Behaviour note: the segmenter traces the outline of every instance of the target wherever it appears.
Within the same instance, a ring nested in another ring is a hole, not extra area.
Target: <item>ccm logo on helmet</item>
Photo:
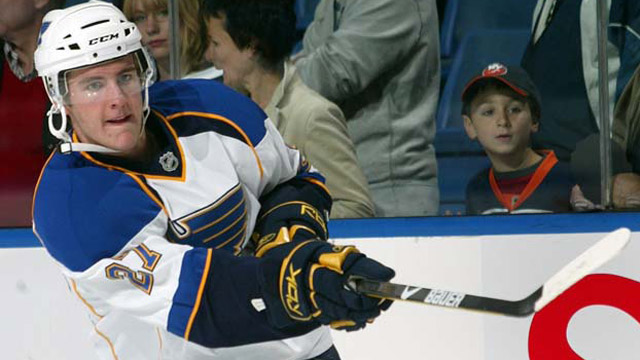
[[[113,33],[115,34],[106,35],[96,38],[92,39],[89,41],[89,45],[95,45],[95,44],[104,42],[109,41],[113,39],[117,39],[119,37],[119,33]]]

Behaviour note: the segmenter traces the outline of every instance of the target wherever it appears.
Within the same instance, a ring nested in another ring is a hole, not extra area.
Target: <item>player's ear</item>
[[[538,132],[540,124],[539,120],[534,118],[531,125],[531,133],[535,133]]]
[[[466,115],[462,115],[463,118],[465,131],[467,135],[471,140],[475,140],[477,138],[477,134],[474,126],[472,121],[470,117]]]
[[[253,57],[257,56],[258,52],[257,50],[258,48],[258,42],[257,38],[252,38],[248,45],[246,46],[245,50],[249,52],[250,52],[251,56]]]
[[[69,124],[73,124],[74,112],[73,108],[71,105],[67,105],[65,104],[64,106],[67,117]]]

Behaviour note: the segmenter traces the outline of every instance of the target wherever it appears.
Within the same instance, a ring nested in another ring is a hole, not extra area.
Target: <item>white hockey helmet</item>
[[[129,54],[134,54],[140,71],[140,75],[144,85],[144,105],[143,124],[149,112],[148,103],[148,87],[153,77],[153,69],[149,55],[142,45],[140,33],[134,23],[128,21],[124,14],[112,4],[102,1],[92,0],[87,2],[64,9],[50,11],[43,19],[34,60],[36,69],[42,78],[48,95],[52,103],[48,121],[49,129],[54,136],[63,141],[63,152],[75,150],[84,151],[112,152],[113,150],[97,145],[81,146],[71,146],[71,137],[66,131],[67,123],[64,99],[68,91],[68,85],[66,81],[66,71],[97,64],[122,57]],[[54,113],[61,113],[62,121],[60,128],[56,128],[52,119]]]

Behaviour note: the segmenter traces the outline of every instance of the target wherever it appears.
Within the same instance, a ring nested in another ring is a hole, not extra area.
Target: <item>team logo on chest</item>
[[[183,216],[170,221],[167,236],[170,241],[193,246],[213,248],[226,248],[237,254],[242,248],[247,230],[247,208],[244,193],[241,184],[237,184],[223,195],[207,206],[197,209]]]
[[[175,156],[173,152],[169,151],[168,151],[161,156],[160,155],[159,162],[165,172],[171,172],[175,171],[178,167],[179,165],[179,161],[177,157]]]

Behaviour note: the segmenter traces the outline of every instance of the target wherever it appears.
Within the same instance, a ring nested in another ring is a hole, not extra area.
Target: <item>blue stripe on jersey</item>
[[[149,95],[151,107],[166,117],[171,117],[181,113],[190,112],[202,112],[224,117],[236,124],[246,133],[254,146],[260,142],[265,135],[266,131],[264,121],[267,117],[260,107],[248,98],[216,81],[201,79],[194,79],[190,80],[164,81],[155,84],[150,88]],[[202,131],[217,130],[213,128],[207,129],[203,128]],[[178,132],[179,137],[184,135]],[[212,124],[216,122],[211,120]]]
[[[217,201],[206,207],[198,210],[193,213],[171,222],[170,230],[167,234],[171,241],[192,246],[203,247],[218,248],[222,246],[233,251],[233,246],[241,242],[244,237],[244,230],[246,226],[246,206],[242,187],[238,184],[226,194]]]
[[[207,258],[207,249],[201,248],[195,248],[186,252],[183,258],[179,280],[179,285],[173,297],[173,304],[169,313],[167,328],[168,331],[182,337],[184,337],[196,300]]]
[[[44,171],[37,190],[34,207],[34,221],[36,230],[49,253],[57,260],[73,271],[84,271],[101,259],[113,256],[145,226],[156,217],[161,209],[141,188],[130,176],[118,171],[111,171],[95,165],[75,153],[68,155],[55,154]]]
[[[208,118],[204,116],[190,115],[179,116],[171,120],[171,125],[179,136],[184,137],[206,132],[213,131],[224,136],[234,138],[253,147],[257,144],[253,143],[249,144],[243,133],[240,127],[235,127],[230,123],[213,118]]]

